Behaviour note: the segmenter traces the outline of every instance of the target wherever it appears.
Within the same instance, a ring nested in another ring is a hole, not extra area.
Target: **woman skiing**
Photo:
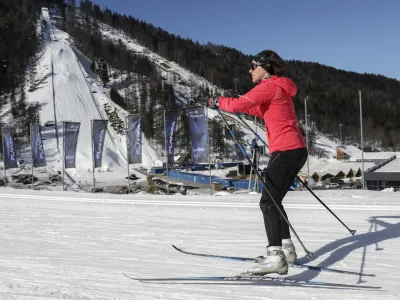
[[[272,50],[265,50],[253,57],[249,72],[252,77],[252,81],[259,84],[244,95],[237,98],[232,98],[223,96],[209,99],[207,104],[209,108],[220,109],[232,113],[241,112],[265,119],[267,137],[269,144],[270,160],[266,171],[265,184],[282,213],[287,217],[282,202],[294,179],[306,162],[308,154],[304,139],[298,127],[292,97],[297,93],[297,87],[291,79],[283,77],[285,64],[282,58]],[[277,208],[268,193],[263,189],[260,201],[260,206],[263,216],[264,224],[268,239],[268,246],[262,262],[247,272],[253,274],[266,274],[270,273],[287,274],[288,270],[288,263],[294,263],[297,257],[295,249],[290,237],[289,227],[285,220],[281,217]]]

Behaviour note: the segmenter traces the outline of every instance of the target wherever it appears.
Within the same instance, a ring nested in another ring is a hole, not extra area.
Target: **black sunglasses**
[[[259,66],[262,66],[262,64],[258,63],[251,63],[251,69],[254,70]]]

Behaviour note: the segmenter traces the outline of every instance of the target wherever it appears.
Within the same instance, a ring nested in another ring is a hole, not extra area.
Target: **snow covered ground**
[[[225,282],[143,283],[128,279],[123,272],[135,277],[212,276],[234,276],[250,267],[252,263],[247,263],[189,256],[175,251],[170,244],[175,244],[187,249],[220,254],[243,256],[256,256],[263,253],[266,241],[257,195],[232,195],[228,197],[198,196],[164,196],[144,195],[116,196],[105,194],[87,194],[68,192],[23,191],[1,188],[0,193],[0,225],[1,229],[0,258],[0,298],[9,299],[228,299],[400,299],[400,269],[397,258],[400,248],[400,205],[397,193],[383,193],[368,191],[318,191],[318,195],[352,229],[358,230],[354,237],[335,219],[307,192],[290,192],[285,201],[288,213],[293,225],[309,250],[316,252],[309,264],[340,269],[376,274],[376,277],[363,277],[294,269],[289,270],[288,278],[360,285],[382,286],[380,291],[309,287],[298,287],[277,282]],[[308,262],[301,247],[295,242],[301,262]]]
[[[339,146],[340,145],[336,142],[330,139],[321,133],[318,133],[318,137],[316,139],[315,143],[315,147],[320,150],[322,150],[327,154],[331,156],[332,157],[337,155],[336,150]],[[344,149],[346,153],[350,155],[350,156],[355,155],[361,153],[361,150],[356,147],[357,146],[350,145],[346,145]]]

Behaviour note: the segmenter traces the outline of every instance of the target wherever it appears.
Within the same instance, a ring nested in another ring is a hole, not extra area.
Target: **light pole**
[[[343,124],[341,123],[339,124],[340,134],[340,145],[342,146],[343,145],[342,138],[342,128]]]
[[[362,160],[362,179],[363,189],[365,189],[365,184],[364,167],[364,158],[363,141],[363,131],[362,114],[362,105],[361,90],[359,90],[359,95],[360,113],[360,124],[361,142]]]

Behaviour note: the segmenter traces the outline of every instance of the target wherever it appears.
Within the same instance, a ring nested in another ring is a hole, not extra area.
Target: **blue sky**
[[[93,0],[103,8],[107,7],[114,11],[143,20],[185,38],[188,37],[201,43],[211,42],[235,48],[246,54],[253,54],[266,49],[276,50],[284,59],[293,59],[317,62],[337,68],[362,73],[381,74],[388,77],[400,79],[400,0],[273,0],[248,1],[242,0]]]

